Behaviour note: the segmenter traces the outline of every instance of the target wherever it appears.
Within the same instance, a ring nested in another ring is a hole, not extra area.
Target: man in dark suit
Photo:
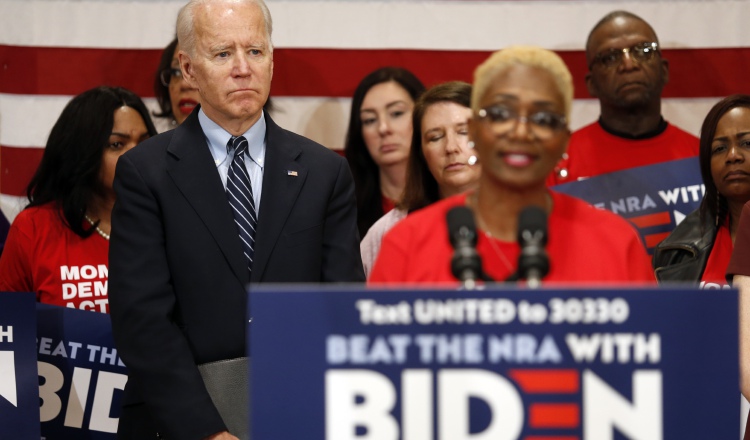
[[[124,395],[118,438],[233,439],[211,400],[196,365],[245,356],[246,286],[252,282],[361,282],[364,278],[359,251],[352,177],[345,160],[324,147],[278,127],[262,109],[268,97],[273,69],[270,14],[262,1],[194,0],[181,10],[178,19],[179,57],[184,80],[199,90],[202,103],[179,128],[146,141],[119,159],[114,186],[117,194],[110,251],[110,305],[116,344],[130,374]],[[241,223],[227,198],[238,159],[252,186],[254,229],[249,248],[239,237]],[[248,151],[244,156],[234,138],[245,137]]]

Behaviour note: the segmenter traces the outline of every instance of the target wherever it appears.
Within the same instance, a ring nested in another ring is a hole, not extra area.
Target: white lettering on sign
[[[579,335],[570,333],[566,335],[565,339],[572,355],[576,362],[594,362],[598,359],[604,364],[615,362],[623,364],[631,362],[639,364],[649,362],[654,364],[661,361],[661,340],[659,334],[653,333],[649,335],[641,334],[628,334],[628,333]]]
[[[116,432],[119,419],[110,417],[112,411],[114,391],[124,389],[128,375],[103,371],[96,372],[86,368],[74,367],[64,418],[64,426],[75,428],[82,428],[88,401],[88,394],[92,381],[96,381],[94,394],[88,426],[88,430],[112,433]],[[41,401],[40,412],[42,422],[47,422],[59,416],[63,409],[62,400],[58,394],[65,382],[65,378],[59,368],[46,362],[38,362],[40,381],[39,393]]]
[[[585,370],[582,377],[583,383],[583,438],[587,439],[608,440],[614,440],[614,428],[616,428],[629,438],[635,440],[663,440],[662,372],[655,370],[640,370],[633,373],[632,395],[633,399],[632,403],[627,400],[592,371]]]
[[[355,304],[360,313],[360,322],[365,325],[372,324],[380,325],[389,324],[411,324],[411,306],[406,301],[402,301],[394,305],[385,304],[387,305],[377,304],[375,301],[367,299],[357,300]]]
[[[371,343],[369,335],[353,335],[349,336],[331,335],[327,337],[327,360],[329,364],[336,365],[347,363],[355,364],[404,364],[407,359],[407,349],[411,342],[411,336],[394,334],[387,337],[383,336],[376,336]]]
[[[15,366],[15,353],[12,351],[0,351],[0,397],[5,399],[14,406],[17,407],[17,392]]]
[[[669,190],[663,190],[658,192],[659,195],[666,205],[674,205],[681,202],[683,203],[696,202],[700,201],[705,193],[705,186],[702,184],[698,185],[692,185],[684,187],[680,187]]]
[[[519,438],[527,416],[522,398],[514,384],[502,375],[483,369],[439,369],[435,376],[430,369],[406,369],[402,371],[400,381],[401,414],[400,425],[393,412],[400,392],[387,376],[375,371],[359,369],[334,369],[325,373],[325,440],[340,440],[358,438],[373,440],[433,440],[515,440]],[[583,417],[583,439],[614,440],[614,428],[634,440],[663,440],[662,373],[655,370],[637,370],[633,372],[633,401],[629,401],[594,373],[586,369],[583,373],[582,387]],[[489,425],[479,432],[470,432],[470,399],[482,400],[489,409],[491,417]],[[436,419],[438,433],[432,431]],[[438,397],[433,411],[433,396]]]
[[[6,342],[11,343],[13,342],[13,326],[0,326],[0,343]]]
[[[423,325],[448,323],[459,324],[465,323],[472,324],[476,323],[485,324],[504,324],[513,321],[516,316],[516,305],[509,299],[462,299],[440,300],[427,299],[429,300],[415,300],[414,305],[414,318],[416,322]]]
[[[635,196],[631,196],[617,200],[610,201],[610,209],[613,213],[617,214],[637,212],[649,209],[656,208],[657,206],[651,197],[647,193],[642,199]]]
[[[527,363],[531,364],[554,363],[560,363],[563,359],[562,355],[553,338],[551,335],[546,335],[539,344],[536,337],[530,334],[509,334],[501,337],[496,335],[489,335],[487,350],[489,363],[496,363],[505,362],[519,364]]]

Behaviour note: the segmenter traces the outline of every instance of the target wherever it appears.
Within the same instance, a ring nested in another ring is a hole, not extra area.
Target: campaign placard
[[[580,198],[597,207],[609,210],[629,220],[638,230],[649,253],[653,253],[653,248],[659,243],[691,212],[698,208],[705,192],[698,159],[695,157],[624,170],[551,187],[556,191]]]
[[[36,348],[36,301],[34,293],[0,292],[0,438],[17,439],[40,439],[40,422]]]
[[[498,440],[739,439],[739,385],[737,295],[735,290],[703,292],[696,289],[597,289],[456,291],[452,290],[313,290],[255,287],[250,294],[249,350],[252,358],[252,437],[260,439],[371,439],[434,440],[488,439]]]
[[[41,413],[41,434],[47,440],[66,440],[73,439],[114,440],[119,418],[122,394],[127,378],[126,368],[118,356],[113,340],[110,317],[106,314],[38,303],[38,339],[37,350],[39,374],[39,403],[36,407],[38,421]]]

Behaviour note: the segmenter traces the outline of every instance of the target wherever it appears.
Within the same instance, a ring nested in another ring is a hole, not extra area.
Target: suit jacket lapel
[[[301,149],[290,140],[287,133],[273,122],[270,117],[266,116],[266,163],[264,171],[261,203],[255,245],[255,253],[251,281],[256,282],[261,281],[268,261],[275,246],[276,246],[287,219],[293,207],[306,178],[308,170],[296,161],[297,157],[302,153]]]
[[[168,146],[167,171],[179,189],[213,236],[231,268],[243,286],[249,282],[248,271],[240,242],[237,234],[232,212],[227,201],[226,194],[197,117],[197,111],[193,111],[191,115],[177,128]]]

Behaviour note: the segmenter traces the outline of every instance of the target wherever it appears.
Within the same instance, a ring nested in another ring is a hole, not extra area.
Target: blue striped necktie
[[[234,156],[228,170],[226,190],[229,203],[232,208],[239,235],[242,242],[244,253],[248,261],[248,269],[251,273],[254,250],[254,241],[257,223],[257,217],[249,175],[245,166],[244,156],[247,152],[248,142],[244,136],[230,138],[227,148],[234,148]]]

